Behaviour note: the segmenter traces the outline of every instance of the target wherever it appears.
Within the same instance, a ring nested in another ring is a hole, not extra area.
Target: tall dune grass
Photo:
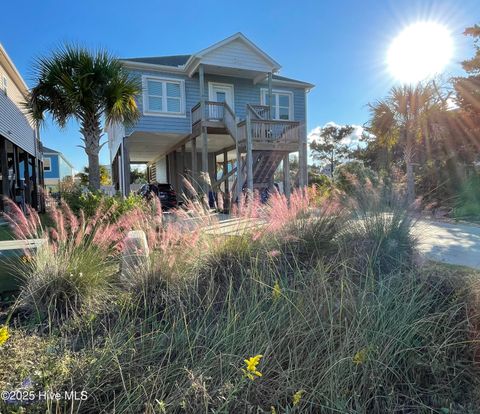
[[[265,206],[255,199],[241,205],[236,216],[259,223],[237,236],[208,235],[203,228],[217,224],[202,202],[192,201],[188,212],[180,210],[166,223],[157,204],[128,216],[116,230],[122,235],[131,228],[145,229],[151,253],[143,264],[120,276],[119,269],[97,277],[107,284],[108,306],[91,306],[96,296],[94,289],[77,297],[87,299],[88,307],[76,307],[57,320],[58,329],[49,334],[58,340],[58,353],[70,355],[67,371],[53,379],[31,371],[16,379],[19,384],[27,374],[36,387],[88,391],[87,401],[59,402],[47,408],[53,412],[106,413],[262,413],[375,413],[398,412],[409,413],[460,412],[478,405],[477,329],[478,317],[474,282],[468,273],[433,265],[420,269],[413,266],[414,241],[410,235],[411,220],[403,208],[388,200],[372,187],[363,192],[364,199],[321,198],[313,191],[295,191],[289,201],[276,193]],[[99,218],[98,229],[90,231],[90,240],[64,252],[74,258],[77,251],[94,249],[117,265],[121,238],[104,237],[106,229]],[[41,294],[29,294],[33,285],[26,280],[22,294],[23,305],[32,311],[40,303],[49,304],[61,290],[48,282],[51,289]],[[66,240],[44,254],[63,264],[65,259],[57,258],[63,242],[70,246],[70,224],[66,224]],[[253,381],[245,372],[247,359],[261,355]],[[32,261],[31,270],[46,281],[50,281],[44,262]],[[15,333],[9,345],[12,356],[16,346]],[[64,211],[57,221],[67,222],[68,211]],[[19,332],[27,330],[19,318]],[[0,383],[7,374],[0,369]]]

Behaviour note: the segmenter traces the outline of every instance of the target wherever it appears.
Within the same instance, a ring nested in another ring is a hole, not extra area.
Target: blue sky
[[[283,66],[281,74],[314,83],[317,87],[309,94],[308,111],[308,130],[332,121],[341,124],[347,123],[361,125],[367,121],[368,115],[366,104],[385,95],[394,82],[386,67],[386,58],[388,47],[395,36],[406,26],[420,20],[433,20],[447,25],[454,35],[455,55],[446,72],[447,76],[461,73],[459,62],[472,54],[472,42],[461,34],[465,27],[480,22],[480,0],[387,0],[291,1],[277,0],[222,2],[208,0],[175,2],[171,1],[121,0],[33,1],[25,2],[9,1],[2,5],[2,16],[8,16],[0,26],[0,40],[29,85],[33,82],[31,68],[34,58],[47,53],[62,42],[71,41],[94,47],[106,47],[119,57],[147,56],[194,53],[238,31],[242,32]],[[81,143],[78,126],[72,123],[64,131],[49,123],[42,131],[42,139],[45,145],[62,151],[78,170],[86,164],[86,157],[82,149],[75,146]],[[108,164],[109,156],[105,146],[100,161]]]

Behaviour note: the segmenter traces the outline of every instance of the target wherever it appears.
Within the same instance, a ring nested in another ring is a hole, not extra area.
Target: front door
[[[234,89],[233,85],[229,84],[217,83],[209,83],[209,101],[217,102],[226,103],[233,111],[234,107]],[[223,116],[223,107],[211,106],[210,109],[210,118],[215,119],[221,119]]]

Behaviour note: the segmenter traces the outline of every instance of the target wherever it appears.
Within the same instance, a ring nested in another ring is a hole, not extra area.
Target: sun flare
[[[403,83],[415,83],[432,77],[442,72],[451,59],[453,54],[453,43],[451,34],[447,27],[435,22],[430,22],[419,22],[405,28],[393,41],[388,52],[388,66],[391,73],[396,79]]]

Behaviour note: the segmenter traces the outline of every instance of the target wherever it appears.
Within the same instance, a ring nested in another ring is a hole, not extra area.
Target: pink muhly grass
[[[267,253],[268,257],[274,258],[280,256],[280,254],[281,254],[279,250],[272,250],[268,252]]]
[[[193,186],[190,181],[185,178],[183,178],[182,181],[185,189],[188,190],[188,191],[192,197],[196,198],[198,197],[198,193]]]
[[[32,209],[28,209],[29,217],[27,217],[17,204],[8,198],[4,198],[4,203],[6,212],[4,212],[4,217],[12,230],[15,237],[23,240],[31,238],[39,237],[43,231],[39,217],[36,211]]]

